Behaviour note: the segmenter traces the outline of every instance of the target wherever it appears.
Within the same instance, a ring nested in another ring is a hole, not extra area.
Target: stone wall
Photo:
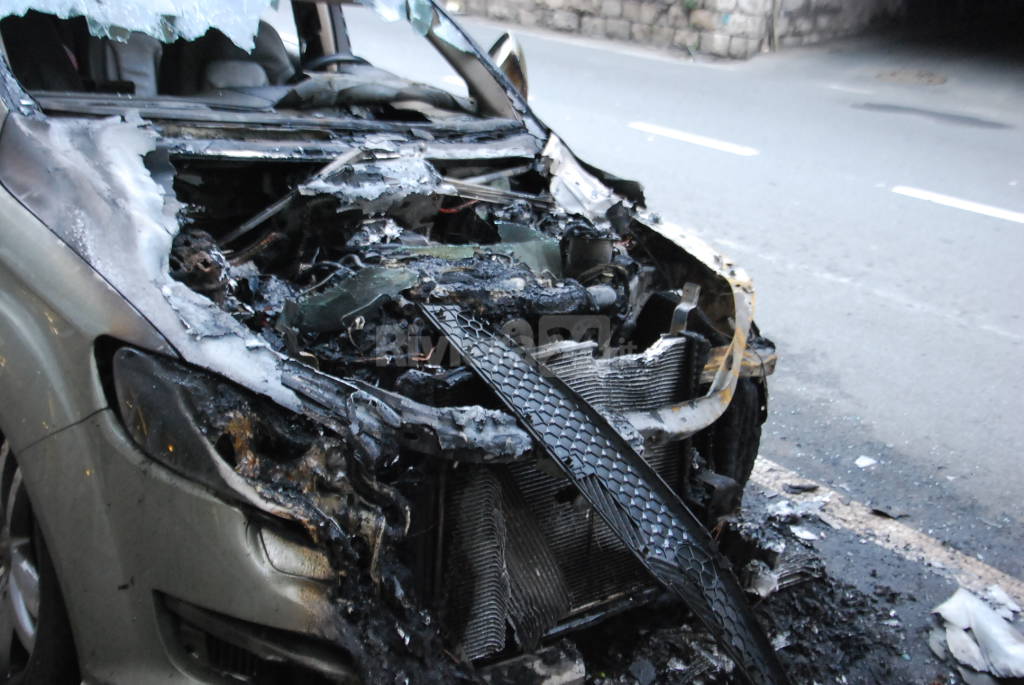
[[[777,0],[779,6],[775,20],[775,32],[779,45],[783,47],[813,43],[858,32],[874,22],[895,19],[906,12],[906,0]]]
[[[635,42],[652,47],[701,52],[721,57],[746,58],[760,51],[776,47],[806,44],[857,32],[875,21],[901,14],[908,0],[461,0],[459,8],[467,13],[519,24],[581,34],[585,36]]]

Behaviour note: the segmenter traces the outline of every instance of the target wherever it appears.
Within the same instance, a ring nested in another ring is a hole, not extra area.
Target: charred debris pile
[[[336,640],[367,682],[472,680],[478,668],[530,650],[651,598],[659,583],[683,598],[750,682],[781,682],[774,657],[730,573],[724,573],[705,529],[736,508],[753,462],[764,412],[764,362],[744,369],[728,409],[690,430],[660,423],[660,408],[691,404],[722,382],[722,364],[741,325],[747,347],[770,355],[772,346],[735,317],[736,285],[654,229],[638,187],[584,167],[552,136],[542,148],[535,137],[491,135],[464,136],[460,144],[370,136],[340,151],[336,142],[273,148],[273,155],[240,150],[242,143],[167,136],[181,226],[169,258],[170,274],[252,331],[252,344],[269,346],[283,358],[283,382],[301,398],[307,417],[287,414],[268,401],[222,396],[206,432],[224,460],[263,497],[290,512],[325,549],[338,573]],[[579,434],[590,446],[561,452]]]
[[[777,501],[755,486],[748,489],[743,510],[723,520],[720,530],[721,548],[734,564],[757,614],[793,683],[899,683],[926,682],[920,663],[907,662],[908,631],[893,616],[893,607],[908,600],[881,583],[869,594],[831,577],[813,543],[799,538],[792,530],[792,516],[780,512]],[[742,682],[732,663],[690,613],[674,602],[655,601],[645,607],[625,612],[572,637],[573,643],[564,649],[578,649],[580,661],[586,664],[586,682],[602,685],[650,685],[654,683],[713,685]]]

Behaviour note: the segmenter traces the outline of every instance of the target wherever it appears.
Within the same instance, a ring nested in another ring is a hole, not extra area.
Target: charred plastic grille
[[[446,501],[444,553],[444,620],[449,637],[473,660],[493,655],[514,644],[528,647],[559,623],[617,599],[655,586],[653,579],[606,524],[579,495],[578,490],[555,469],[533,462],[498,466],[459,468],[451,473]],[[595,360],[593,343],[557,343],[536,352],[549,369],[593,406],[608,412],[652,408],[692,398],[706,349],[697,338],[680,337],[660,339],[648,352]],[[688,440],[648,445],[643,457],[673,488],[681,486]],[[521,595],[532,593],[526,602]]]

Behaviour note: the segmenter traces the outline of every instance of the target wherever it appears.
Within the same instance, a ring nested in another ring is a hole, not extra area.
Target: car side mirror
[[[516,87],[525,100],[528,95],[527,71],[525,57],[521,46],[512,34],[506,32],[496,40],[488,52],[495,64]]]

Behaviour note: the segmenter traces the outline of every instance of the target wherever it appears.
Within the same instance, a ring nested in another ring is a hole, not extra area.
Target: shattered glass
[[[195,40],[212,28],[220,29],[233,43],[246,50],[252,50],[261,14],[277,0],[220,0],[213,2],[198,0],[124,0],[117,2],[105,2],[101,0],[0,0],[0,16],[22,16],[31,9],[61,17],[86,16],[92,35],[125,41],[132,30],[144,33],[165,42],[172,42],[178,39]]]
[[[409,21],[415,31],[422,35],[427,35],[431,28],[434,22],[434,9],[432,4],[427,0],[408,0],[407,4]]]
[[[409,16],[407,0],[363,0],[361,4],[363,4],[375,10],[385,21],[394,22],[402,20],[406,20]]]
[[[141,32],[168,44],[178,39],[195,40],[211,29],[218,29],[236,45],[246,51],[252,51],[260,20],[268,8],[277,6],[279,0],[219,0],[212,2],[197,0],[123,0],[119,2],[104,2],[100,0],[0,0],[0,16],[23,16],[31,10],[52,14],[60,18],[86,17],[91,35],[126,43],[132,32]],[[465,52],[472,52],[472,47],[461,32],[448,19],[437,13],[430,0],[359,0],[360,4],[373,8],[386,22],[407,21],[420,36],[432,33],[440,39]]]
[[[386,21],[393,22],[404,20],[409,22],[415,32],[423,36],[432,35],[446,43],[466,53],[473,53],[473,47],[462,32],[446,17],[436,10],[432,0],[358,0],[359,3],[371,8]]]

